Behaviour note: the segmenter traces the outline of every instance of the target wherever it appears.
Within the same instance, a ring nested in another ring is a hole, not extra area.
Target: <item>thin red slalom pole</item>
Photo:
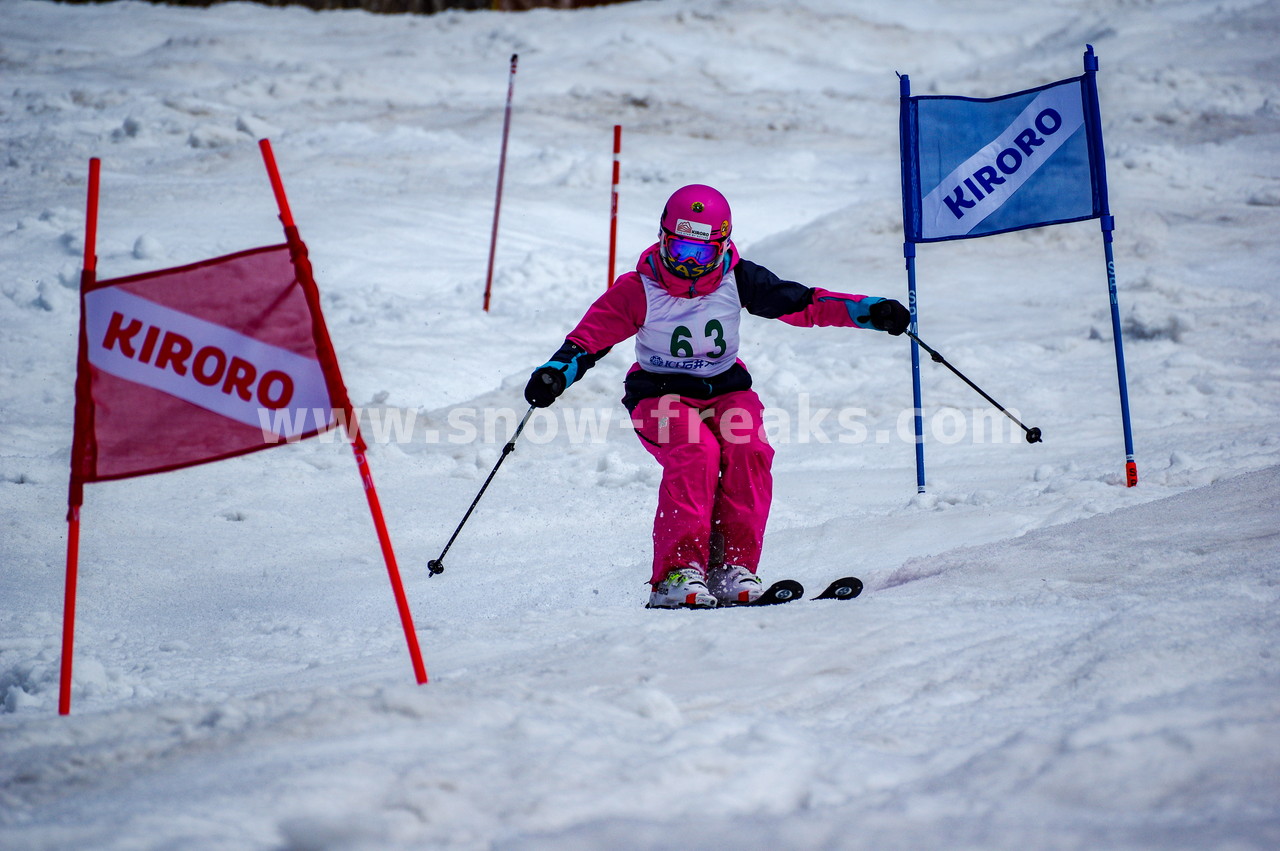
[[[301,240],[291,214],[269,140],[263,138],[259,144],[277,202],[295,267],[312,315],[313,333],[323,368],[332,402],[343,414],[343,424],[350,440],[388,573],[416,679],[419,684],[426,684],[428,680],[410,610],[383,513],[366,456],[367,450],[342,379],[336,356],[322,315],[318,288],[314,280],[305,245]]]
[[[84,250],[83,271],[96,274],[96,239],[97,233],[98,199],[100,180],[100,158],[90,158],[89,165],[89,176],[86,225],[86,236]]]
[[[366,457],[367,449],[354,418],[348,415],[346,422],[348,435],[352,442],[353,449],[391,584],[397,609],[399,613],[416,680],[419,685],[428,683],[428,676],[422,657],[407,598],[376,489]]]
[[[483,303],[483,308],[487,313],[490,308],[492,283],[494,271],[498,231],[510,126],[515,77],[517,68],[518,54],[512,54],[510,62],[509,82],[506,100],[500,154],[494,213]]]
[[[77,459],[73,451],[67,514],[68,529],[64,599],[64,611],[58,709],[60,716],[70,713],[80,529],[80,511],[83,500],[83,484],[78,476],[82,471],[76,469]],[[100,174],[100,159],[90,158],[89,168],[84,256],[81,279],[81,299],[85,290],[96,279],[96,244]],[[77,381],[77,409],[82,403],[80,397],[89,389],[82,386],[82,376],[87,379],[87,354],[85,320],[82,300]],[[82,437],[82,409],[77,411],[76,436]]]
[[[616,246],[618,213],[618,190],[620,179],[620,161],[622,129],[622,125],[614,125],[613,132],[613,152],[610,227],[607,289],[613,285],[615,277]]]
[[[295,227],[291,211],[270,143],[265,137],[258,142],[268,173],[269,178],[277,203],[280,214],[280,218],[285,228]]]
[[[68,512],[68,532],[64,602],[64,612],[58,710],[59,715],[69,715],[71,705],[72,664],[74,637],[74,627],[77,581],[80,522],[80,506],[71,506]]]

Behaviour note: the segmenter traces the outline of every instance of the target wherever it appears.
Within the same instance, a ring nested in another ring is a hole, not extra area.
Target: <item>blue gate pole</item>
[[[910,312],[910,329],[914,337],[919,335],[915,264],[916,246],[913,241],[916,201],[915,193],[916,183],[913,170],[916,159],[914,124],[910,108],[910,84],[908,75],[900,74],[900,156],[902,176],[904,241],[903,250],[908,280],[908,304]],[[920,378],[920,352],[916,339],[911,339],[911,351],[917,492],[923,494],[925,490],[922,397]]]
[[[1131,488],[1138,483],[1138,473],[1134,453],[1122,335],[1122,327],[1119,312],[1113,248],[1114,217],[1110,214],[1101,121],[1096,79],[1099,62],[1091,44],[1087,46],[1084,56],[1084,83],[1086,95],[1087,127],[1094,166],[1094,175],[1098,197],[1098,207],[1107,272],[1110,306],[1121,408],[1124,445],[1126,456],[1125,473],[1126,485]]]
[[[920,352],[916,339],[911,339],[911,361],[913,388],[915,451],[917,478],[917,492],[921,494],[925,493],[924,451],[923,434],[922,399],[920,375]],[[904,240],[904,255],[908,278],[908,292],[910,315],[910,329],[912,334],[918,336],[919,331],[917,309],[915,259],[915,244]]]

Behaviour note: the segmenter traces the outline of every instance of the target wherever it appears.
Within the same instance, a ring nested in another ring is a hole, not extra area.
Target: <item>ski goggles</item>
[[[725,248],[723,239],[709,242],[686,238],[664,231],[662,241],[662,249],[666,258],[674,264],[697,268],[712,266],[721,256]]]

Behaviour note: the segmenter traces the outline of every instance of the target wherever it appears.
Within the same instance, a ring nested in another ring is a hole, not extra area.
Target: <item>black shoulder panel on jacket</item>
[[[734,272],[742,304],[749,313],[766,318],[777,318],[804,310],[812,303],[812,289],[797,282],[783,280],[765,267],[741,258],[734,268]]]

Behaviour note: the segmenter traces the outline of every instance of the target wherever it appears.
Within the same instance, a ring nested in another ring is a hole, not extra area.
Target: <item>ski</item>
[[[757,599],[748,603],[737,603],[721,606],[727,608],[750,606],[762,606],[777,605],[791,602],[801,599],[804,594],[804,588],[800,582],[789,579],[784,579],[775,582],[768,588],[764,590]]]
[[[706,607],[722,609],[746,607],[781,605],[799,600],[804,597],[805,589],[801,583],[791,579],[783,579],[775,582],[770,586],[755,600],[750,602],[724,603],[717,607]],[[857,597],[863,591],[863,583],[857,577],[843,577],[829,584],[826,589],[812,600],[849,600]],[[697,608],[690,606],[680,606],[679,608]]]
[[[823,592],[813,599],[818,600],[830,599],[845,600],[856,598],[863,591],[863,583],[857,577],[845,577],[836,580],[829,585]]]
[[[804,597],[804,588],[797,580],[785,579],[776,582],[763,592],[760,597],[750,603],[722,604],[723,609],[738,606],[762,606],[775,605],[792,602]],[[812,600],[848,600],[858,597],[863,589],[863,583],[856,577],[849,576],[838,579],[829,584],[826,589]]]

